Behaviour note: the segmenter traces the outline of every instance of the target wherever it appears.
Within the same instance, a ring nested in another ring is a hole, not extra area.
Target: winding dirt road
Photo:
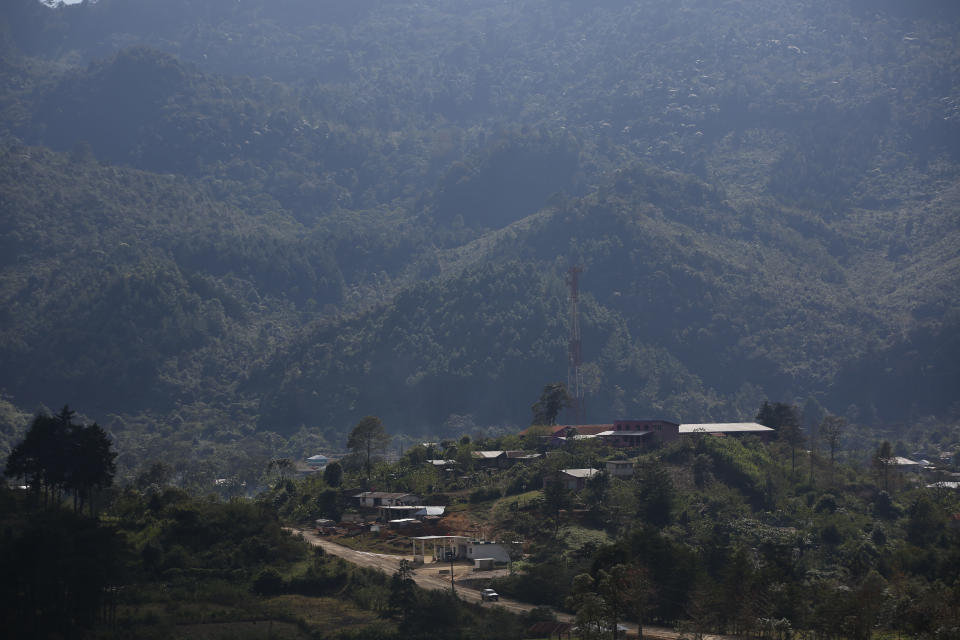
[[[356,565],[379,570],[392,575],[399,566],[399,561],[405,559],[412,562],[412,556],[406,556],[358,551],[335,543],[322,537],[307,529],[289,529],[299,534],[310,544],[323,548],[325,552],[342,558]],[[436,563],[427,563],[422,565],[413,565],[413,577],[417,585],[422,588],[436,590],[449,590],[451,586],[449,574],[443,575],[439,572],[448,570]],[[502,597],[498,603],[483,603],[478,589],[456,583],[456,593],[462,599],[470,602],[481,603],[485,606],[499,606],[518,614],[524,614],[539,606]],[[682,634],[670,629],[644,625],[643,636],[652,640],[678,640]],[[471,566],[454,565],[454,583],[468,577],[475,577]],[[554,610],[557,621],[574,623],[574,616]],[[624,623],[631,637],[637,637],[637,625],[633,623]],[[726,640],[726,636],[712,635],[704,635],[702,640]]]

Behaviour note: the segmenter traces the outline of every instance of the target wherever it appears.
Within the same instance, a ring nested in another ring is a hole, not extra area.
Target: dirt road
[[[391,575],[397,570],[400,560],[404,559],[412,561],[412,556],[406,556],[357,551],[330,541],[306,529],[290,529],[294,532],[301,534],[306,541],[313,545],[323,548],[325,552],[342,558],[356,565],[380,570]],[[449,590],[451,586],[449,573],[441,575],[440,571],[449,571],[449,566],[431,562],[421,565],[410,565],[414,568],[413,576],[417,585],[425,589],[440,590]],[[460,580],[476,577],[470,565],[454,565],[454,578],[457,595],[462,599],[470,602],[481,603],[480,590],[456,583]],[[643,636],[652,640],[678,640],[682,635],[671,629],[644,625]],[[482,603],[486,606],[499,606],[518,614],[525,614],[537,606],[502,597],[498,603]],[[558,622],[574,622],[573,616],[554,610]],[[625,623],[632,637],[636,637],[638,625],[631,623]],[[725,640],[725,636],[713,635],[704,635],[703,640]]]

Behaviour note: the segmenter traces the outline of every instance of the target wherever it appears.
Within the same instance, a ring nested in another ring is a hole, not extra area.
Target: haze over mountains
[[[333,444],[363,415],[378,414],[392,431],[428,435],[492,425],[525,426],[542,385],[566,378],[566,268],[580,263],[588,420],[659,417],[690,422],[750,419],[766,397],[818,405],[876,427],[926,416],[955,419],[960,378],[960,114],[958,12],[953,2],[770,1],[498,2],[479,0],[408,2],[107,0],[51,9],[33,0],[7,0],[0,35],[0,382],[9,414],[67,402],[119,429],[136,424],[171,437],[193,421],[205,435],[317,429]]]

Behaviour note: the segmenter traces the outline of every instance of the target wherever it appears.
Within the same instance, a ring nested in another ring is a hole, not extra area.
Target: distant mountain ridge
[[[958,19],[948,3],[738,2],[719,8],[710,2],[491,2],[175,2],[112,0],[48,9],[31,0],[12,0],[0,20],[0,358],[0,388],[20,410],[69,402],[176,433],[183,406],[197,407],[214,432],[239,428],[290,434],[305,426],[336,437],[363,415],[378,414],[394,430],[427,435],[453,424],[523,426],[543,384],[566,378],[566,267],[583,264],[583,342],[589,419],[656,416],[685,421],[748,419],[765,398],[817,403],[870,425],[956,413],[960,285],[960,129]]]

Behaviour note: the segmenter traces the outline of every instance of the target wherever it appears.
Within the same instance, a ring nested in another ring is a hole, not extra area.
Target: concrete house
[[[619,478],[629,478],[633,476],[637,462],[634,460],[610,460],[605,463],[605,469],[609,476]]]
[[[503,469],[511,467],[519,463],[527,463],[540,457],[540,454],[536,452],[520,450],[508,450],[504,451],[490,450],[472,452],[472,456],[476,465],[481,468],[498,468]]]
[[[598,437],[603,439],[605,443],[618,448],[644,448],[652,445],[671,442],[679,438],[679,424],[661,420],[620,420],[614,422],[608,429],[598,434]]]
[[[507,465],[506,452],[497,450],[484,450],[482,451],[473,451],[471,454],[475,465],[480,468],[506,468]]]
[[[447,535],[449,536],[435,535],[431,536],[421,536],[412,538],[414,560],[430,555],[435,562],[445,562],[450,556],[454,560],[465,560],[492,559],[495,564],[511,562],[510,544],[479,540],[463,536]],[[429,550],[430,554],[425,553]]]
[[[585,487],[588,480],[601,471],[591,468],[583,469],[564,469],[544,479],[544,487],[551,482],[561,482],[567,489],[575,491]]]
[[[374,508],[381,507],[408,505],[413,506],[421,503],[422,499],[413,494],[405,493],[394,493],[370,491],[367,491],[354,495],[351,499],[357,504],[362,507]]]

